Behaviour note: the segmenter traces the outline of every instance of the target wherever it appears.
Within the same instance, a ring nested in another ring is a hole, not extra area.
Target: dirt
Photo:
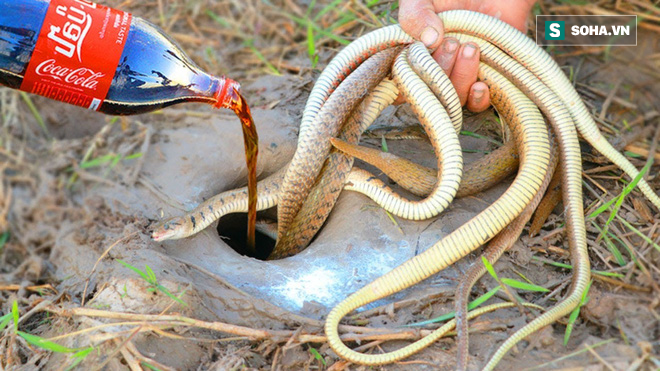
[[[138,314],[179,314],[192,318],[271,331],[300,329],[301,333],[322,334],[322,320],[334,305],[367,283],[423,251],[488,206],[506,189],[508,181],[476,196],[457,200],[440,217],[420,222],[392,219],[365,196],[344,191],[325,225],[310,247],[296,256],[278,261],[263,261],[237,254],[213,225],[200,234],[184,240],[156,243],[149,238],[150,226],[166,217],[178,215],[220,192],[245,185],[246,173],[240,126],[234,115],[195,104],[181,105],[155,113],[116,120],[37,97],[32,97],[55,140],[46,140],[34,117],[14,91],[1,91],[3,118],[1,155],[7,166],[0,174],[0,198],[11,206],[6,217],[10,238],[0,253],[0,285],[19,285],[18,290],[0,290],[0,305],[3,315],[17,299],[23,315],[46,299],[63,309],[84,308]],[[659,367],[660,335],[657,282],[660,253],[626,229],[622,236],[648,270],[637,269],[624,249],[627,265],[621,269],[604,246],[592,249],[593,269],[623,273],[627,287],[595,281],[567,344],[563,345],[566,321],[544,329],[517,346],[500,362],[500,369],[540,367],[570,369],[653,369]],[[181,326],[160,330],[143,323],[138,332],[135,325],[115,325],[58,341],[69,348],[93,345],[99,349],[82,363],[84,370],[103,365],[109,369],[127,369],[132,354],[176,370],[215,369],[324,369],[341,364],[327,344],[274,338],[257,341],[211,330]],[[259,178],[263,178],[285,165],[294,153],[300,114],[316,74],[301,50],[294,50],[266,31],[255,42],[259,47],[279,41],[286,62],[301,70],[279,76],[255,73],[253,65],[240,63],[217,65],[245,55],[241,43],[234,40],[219,48],[217,42],[200,43],[179,36],[196,61],[211,71],[242,77],[243,91],[248,98],[260,136]],[[630,67],[626,60],[643,65],[645,55],[657,53],[659,37],[651,32],[640,35],[640,47],[613,50],[614,58],[604,63],[600,55],[557,59],[562,64],[580,65],[578,81],[609,93],[613,74],[623,79],[620,98],[638,105],[633,110],[613,102],[604,121],[619,128],[623,119],[630,121],[657,108],[658,77]],[[538,237],[524,236],[495,266],[500,276],[528,280],[556,291],[550,295],[519,291],[521,298],[548,307],[564,295],[571,278],[570,271],[543,264],[535,257],[569,264],[560,206]],[[371,305],[346,323],[392,328],[439,316],[453,310],[453,293],[457,279],[478,256],[477,252],[420,284]],[[484,315],[473,322],[477,332],[470,337],[471,369],[479,369],[502,341],[532,318],[514,308]],[[0,358],[7,369],[57,368],[72,361],[70,356],[36,350],[12,335],[9,328],[2,332]],[[101,325],[111,320],[90,316],[70,316],[39,311],[22,323],[20,329],[47,338]],[[446,338],[402,362],[381,367],[387,370],[418,370],[453,369],[456,350],[454,338]],[[165,6],[165,14],[180,12],[199,23],[195,32],[186,21],[176,22],[170,30],[174,35],[208,33],[215,23],[201,13],[205,6],[222,11],[208,2],[174,3]],[[436,162],[429,144],[423,141],[387,141],[390,151],[430,167]],[[465,130],[499,140],[497,118],[490,112],[468,115]],[[626,202],[625,217],[657,243],[658,213],[651,208],[651,221]],[[406,105],[387,108],[375,126],[415,126],[415,117]],[[487,139],[461,135],[467,163],[495,147]],[[80,163],[90,147],[94,158],[119,154],[118,163],[78,170],[75,180],[70,167]],[[183,304],[172,299],[119,261],[143,271],[153,270],[159,285],[180,298]],[[597,116],[606,98],[577,86]],[[157,20],[158,7],[127,4],[130,12]],[[606,200],[619,193],[622,187],[615,179],[598,178],[607,191]],[[498,284],[487,276],[474,289],[475,298]],[[585,146],[585,169],[601,165]],[[322,67],[337,50],[324,47],[318,67]],[[392,341],[379,346],[386,351],[400,348],[408,342]],[[29,286],[51,284],[57,292],[31,290]],[[241,226],[240,219],[230,216],[218,222]],[[365,145],[380,148],[380,139],[367,139]],[[650,173],[657,190],[657,165]],[[254,11],[264,5],[250,4],[244,12]],[[594,196],[585,192],[587,209]],[[4,217],[0,201],[0,233]],[[206,48],[213,51],[211,58],[201,52]],[[261,214],[273,218],[274,210]],[[641,169],[644,158],[634,163]],[[599,234],[590,230],[591,241]]]

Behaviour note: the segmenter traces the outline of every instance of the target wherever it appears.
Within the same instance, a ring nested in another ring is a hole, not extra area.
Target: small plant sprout
[[[145,270],[143,271],[123,261],[124,260],[116,259],[120,264],[136,273],[144,279],[151,287],[147,288],[151,293],[157,290],[160,291],[167,296],[178,303],[184,306],[188,304],[179,298],[185,293],[185,289],[178,297],[173,294],[165,287],[159,284],[156,276],[152,269],[147,265],[145,265]]]

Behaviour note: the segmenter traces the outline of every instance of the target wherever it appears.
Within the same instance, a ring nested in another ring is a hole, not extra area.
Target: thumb
[[[425,44],[427,48],[434,49],[438,47],[442,40],[444,33],[443,23],[434,10],[433,0],[400,0],[399,21],[403,30],[415,39],[420,41]]]

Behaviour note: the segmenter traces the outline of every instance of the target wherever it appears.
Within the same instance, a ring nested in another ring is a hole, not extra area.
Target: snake
[[[326,219],[346,181],[345,189],[365,193],[384,206],[398,216],[411,202],[397,195],[368,172],[356,168],[349,174],[352,164],[352,157],[331,152],[301,212],[295,217],[299,219],[284,237],[296,236],[295,245],[282,249],[287,241],[278,240],[278,244],[269,259],[283,258],[298,252],[307,245]],[[186,215],[165,220],[153,228],[152,237],[157,241],[185,238],[197,233],[228,213],[243,212],[245,207],[245,189],[240,189],[222,193],[204,202]],[[457,192],[461,198],[489,188],[514,171],[518,163],[513,142],[508,142],[504,146],[468,166],[466,177]],[[406,68],[406,52],[400,56],[400,64],[409,74],[411,70],[423,71],[424,81],[438,97],[447,110],[455,130],[459,131],[462,124],[461,107],[450,81],[433,61],[425,48],[419,44],[411,48],[410,68]],[[365,100],[343,127],[339,137],[357,142],[360,134],[375,120],[382,110],[394,101],[399,91],[392,81],[385,78]],[[421,196],[428,196],[437,185],[438,171],[411,163],[398,172],[408,174],[407,179],[400,179],[404,188]],[[282,170],[258,183],[258,211],[278,205],[282,174]],[[362,78],[371,74],[372,64],[357,69],[351,76]],[[426,182],[409,181],[413,173],[425,173]],[[413,187],[417,184],[425,184],[423,191],[419,192]],[[449,161],[441,161],[448,167],[457,166]],[[429,111],[424,107],[416,107],[419,112]],[[408,83],[409,86],[421,86],[417,80],[415,85]],[[389,202],[395,197],[400,203]],[[378,167],[378,162],[372,159],[372,164]],[[422,123],[428,120],[423,116]]]
[[[282,233],[278,223],[278,236],[275,247],[268,259],[279,259],[296,254],[306,247],[329,215],[336,202],[353,165],[353,158],[329,148],[328,152],[325,157],[318,177],[310,188],[309,193],[287,230]],[[321,120],[318,124],[330,127],[341,127],[337,136],[353,143],[357,143],[362,133],[371,125],[384,109],[394,102],[398,94],[398,87],[389,79],[384,79],[391,69],[391,65],[399,50],[392,48],[378,53],[373,57],[381,55],[386,56],[383,61],[368,59],[372,66],[377,63],[379,73],[374,73],[373,67],[363,68],[364,64],[357,68],[340,86],[337,91],[345,90],[347,95],[353,92],[361,93],[359,89],[350,89],[354,81],[363,80],[371,80],[378,84],[375,88],[360,104],[344,124],[341,117],[334,120]],[[323,110],[336,111],[335,105],[346,106],[341,99],[332,99],[333,95],[325,104]],[[291,167],[296,159],[295,154],[287,168]]]
[[[389,70],[395,50],[384,51],[379,57],[378,53],[366,63],[362,64],[346,82],[344,89],[337,91],[332,100],[325,107],[331,112],[341,109],[343,114],[333,120],[330,114],[326,115],[323,127],[331,126],[330,130],[339,126],[327,122],[342,122],[344,116],[351,114],[351,123],[347,129],[349,136],[355,136],[355,131],[359,130],[358,136],[365,129],[359,129],[360,122],[366,122],[367,126],[376,119],[380,111],[395,99],[398,91],[392,84],[382,80]],[[216,220],[227,214],[244,211],[245,201],[244,197],[246,188],[241,188],[221,193],[207,200],[199,205],[192,211],[183,216],[170,218],[153,227],[152,238],[157,241],[179,239],[191,236],[206,228]],[[283,168],[257,184],[257,210],[259,211],[276,206],[280,197],[280,189],[283,177],[292,162],[288,162]],[[354,106],[372,90],[365,102],[353,112]],[[353,88],[353,93],[347,90],[348,85]],[[373,89],[378,82],[380,88]]]
[[[393,215],[414,220],[428,219],[438,214],[450,204],[458,190],[462,174],[462,154],[457,134],[462,126],[462,119],[460,102],[451,82],[420,42],[399,53],[392,68],[393,78],[399,90],[405,95],[415,94],[414,99],[410,99],[411,104],[430,140],[437,155],[439,171],[435,170],[433,188],[422,201],[411,201],[398,196],[390,189],[386,187],[380,190],[378,196],[371,199]],[[347,158],[339,153],[331,153],[304,202],[287,230],[278,229],[278,240],[271,257],[280,258],[295,254],[306,247],[320,229],[330,213],[344,185],[344,180],[352,165],[352,157]],[[305,156],[307,162],[328,157],[319,149],[315,149],[312,155]],[[278,223],[280,218],[280,208],[287,207],[283,197],[287,194],[282,188],[278,208]],[[352,73],[338,88],[342,89],[356,73]],[[334,123],[336,125],[338,121],[319,120],[319,125]],[[321,109],[322,113],[328,106],[333,94]],[[355,136],[353,142],[357,142],[360,136]],[[329,143],[327,138],[317,138]],[[294,166],[295,154],[290,167]],[[366,125],[359,132],[366,130]],[[365,182],[372,178],[367,176]]]
[[[547,133],[540,114],[537,113],[536,128],[512,128],[515,134],[519,131],[523,131],[523,136],[516,142],[525,143],[526,148],[521,156],[521,173],[525,174],[529,173],[530,168],[529,163],[547,163],[549,155],[543,151],[544,145],[547,140]],[[540,187],[540,179],[534,179],[534,177],[539,178],[542,171],[537,174],[533,173],[529,179],[517,177],[517,188],[515,192],[510,191],[503,197],[508,198],[504,201],[500,200],[500,204],[504,205],[513,202],[519,197],[526,198],[522,189],[534,189]],[[521,104],[509,104],[509,112],[516,114],[516,107],[521,107]],[[506,122],[516,122],[518,121],[510,117]],[[500,230],[507,222],[501,221]],[[362,360],[357,360],[358,363],[369,363]],[[259,206],[262,206],[262,200],[260,196],[259,202]],[[326,329],[330,339],[332,334]],[[261,196],[261,187],[257,193]],[[342,354],[341,357],[346,357],[346,354]],[[243,203],[243,209],[247,204]],[[504,208],[504,212],[509,211]],[[492,233],[497,233],[494,229]],[[526,162],[524,159],[530,159]],[[494,224],[498,221],[492,221]],[[497,100],[493,97],[493,101]],[[523,204],[527,201],[523,200]],[[509,218],[513,219],[513,215]],[[493,88],[492,91],[497,91]]]
[[[275,259],[293,255],[305,247],[320,228],[332,209],[352,165],[352,157],[331,153],[310,195],[289,231],[283,235],[269,259]],[[242,211],[244,206],[243,189],[223,193],[208,200],[187,215],[166,220],[155,227],[151,235],[156,241],[184,238],[200,231],[225,214]],[[425,81],[448,111],[449,119],[444,115],[437,115],[445,124],[445,129],[452,130],[446,123],[451,122],[456,133],[460,130],[462,123],[460,102],[449,80],[434,62],[425,48],[421,44],[411,47],[410,68],[406,62],[407,52],[399,57],[399,63],[411,79],[412,70],[421,71]],[[515,170],[517,159],[510,144],[478,162],[481,167],[470,169],[468,178],[457,191],[462,197],[488,188]],[[390,81],[384,79],[369,98],[373,104],[364,105],[348,120],[359,121],[346,123],[340,137],[349,135],[355,143],[360,135],[376,118],[383,109],[393,102],[400,90]],[[281,199],[273,194],[280,191],[281,171],[260,183],[258,188],[259,210],[275,206]],[[373,198],[391,212],[404,217],[413,213],[416,202],[396,196],[398,202],[390,202],[392,191],[383,192],[383,187],[379,186],[379,195]],[[363,171],[355,170],[349,177],[346,190],[374,189],[376,178]],[[440,161],[454,174],[455,189],[458,184],[458,171],[461,164],[446,160],[459,157],[460,151],[458,146],[451,155]],[[427,124],[427,134],[433,134],[439,130],[428,126],[433,124],[433,112],[427,107],[414,107],[424,115],[420,121]],[[436,170],[424,169],[429,174],[434,173],[424,196],[431,194],[442,174]],[[372,77],[373,63],[368,66],[361,66],[351,75],[357,78]],[[428,86],[417,80],[413,83],[400,81],[398,86]],[[453,142],[436,140],[446,147]],[[453,195],[447,195],[444,207],[449,203]],[[426,216],[409,218],[428,218],[434,214],[427,212]],[[430,92],[426,92],[427,102],[431,97]],[[347,80],[341,83],[351,85],[352,81]],[[443,108],[433,107],[438,111]],[[433,210],[440,210],[436,205]],[[448,135],[440,133],[444,138]]]
[[[577,135],[577,131],[597,150],[617,165],[633,179],[639,174],[638,170],[606,141],[567,78],[548,54],[519,31],[499,20],[479,13],[457,10],[438,14],[448,31],[460,32],[459,41],[476,41],[480,47],[482,61],[490,64],[524,91],[543,111],[548,117],[558,139],[563,173],[562,187],[565,206],[571,256],[575,269],[569,295],[551,309],[518,330],[499,347],[484,368],[492,369],[512,346],[533,332],[554,322],[577,306],[590,278],[581,188],[581,157]],[[325,329],[331,347],[340,357],[359,364],[382,364],[403,358],[429,345],[436,338],[432,335],[402,349],[383,355],[367,355],[354,352],[340,341],[337,328],[342,317],[361,306],[398,291],[432,275],[471,251],[493,236],[485,231],[492,231],[493,225],[483,224],[493,213],[499,216],[500,222],[504,214],[494,207],[500,199],[482,213],[420,255],[410,260],[369,284],[336,306],[327,317]],[[344,58],[362,54],[364,50],[389,40],[399,40],[403,32],[397,25],[372,32],[378,34],[372,36],[359,47],[351,49]],[[647,183],[639,183],[643,193],[656,207],[660,207],[660,200]],[[507,201],[502,207],[524,208],[531,201],[531,196],[523,200]],[[462,234],[464,238],[460,240],[451,237]],[[538,169],[539,163],[531,165]]]
[[[186,238],[197,234],[224,216],[234,213],[245,213],[248,209],[248,199],[247,186],[220,193],[206,200],[184,215],[168,218],[152,226],[151,236],[156,241],[176,240]],[[435,186],[437,170],[433,169],[396,157],[390,162],[380,160],[381,155],[370,149],[351,144],[342,140],[332,141],[336,147],[350,157],[362,158],[368,163],[382,169],[388,174],[395,174],[396,182],[409,192],[423,196],[427,196]],[[513,173],[518,168],[518,157],[514,141],[509,141],[489,154],[467,165],[462,181],[457,192],[457,197],[466,197],[484,191]],[[372,123],[384,107],[390,104],[396,99],[398,90],[391,80],[387,79],[381,82],[356,110],[355,114],[349,119],[346,131],[352,126],[362,125],[359,130]],[[287,165],[257,183],[257,210],[262,211],[278,205],[280,188]],[[365,170],[352,167],[345,180],[344,190],[359,192],[368,196],[375,195],[377,189],[383,189],[384,183]],[[393,134],[395,139],[406,139],[409,137],[397,138],[398,134]],[[419,181],[421,176],[426,177],[425,181]]]
[[[349,155],[359,159],[381,170],[393,181],[408,191],[418,196],[425,197],[435,187],[437,170],[422,166],[413,162],[390,153],[349,143],[337,138],[331,138],[330,140],[334,147]],[[490,188],[504,180],[516,170],[519,164],[515,141],[508,141],[487,156],[483,156],[466,166],[462,181],[456,194],[456,198],[471,196]],[[361,192],[372,198],[376,198],[374,191],[367,191],[366,187],[360,186]],[[357,186],[352,183],[347,190],[356,190]],[[362,177],[371,176],[366,172]]]
[[[561,169],[557,169],[548,187],[546,194],[537,207],[529,229],[529,235],[533,237],[538,234],[552,212],[556,206],[560,203],[562,198],[561,187],[561,182],[562,178],[561,173]]]
[[[551,160],[549,168],[544,177],[541,187],[532,200],[517,218],[489,242],[482,255],[493,266],[504,252],[511,248],[520,236],[524,227],[530,219],[537,207],[545,197],[546,190],[550,189],[552,182],[554,182],[558,160],[557,146],[555,142],[551,151]],[[455,302],[457,342],[457,370],[466,370],[469,356],[468,350],[469,346],[468,315],[468,303],[472,287],[487,270],[481,259],[477,259],[471,265],[459,281],[455,293]],[[554,143],[554,137],[550,140]]]
[[[558,305],[519,330],[500,347],[485,367],[490,370],[514,344],[537,329],[551,323],[571,310],[577,305],[589,279],[589,263],[586,247],[586,233],[584,229],[584,217],[581,203],[581,160],[577,135],[577,129],[599,151],[618,165],[632,177],[637,176],[637,170],[620,154],[613,149],[604,139],[568,81],[551,58],[521,33],[502,22],[481,14],[462,11],[454,11],[439,14],[448,30],[465,32],[488,40],[479,43],[484,60],[488,61],[488,53],[483,52],[489,40],[515,58],[491,58],[490,63],[498,67],[500,71],[525,90],[551,119],[551,123],[557,132],[565,172],[563,185],[567,212],[567,220],[572,257],[577,268],[574,283],[568,296]],[[436,261],[434,254],[427,254],[426,259],[414,259],[368,285],[334,308],[326,321],[326,329],[331,347],[340,357],[364,364],[378,364],[382,361],[390,362],[394,358],[384,357],[376,363],[364,355],[355,354],[340,341],[336,329],[342,316],[365,304],[408,286],[436,272],[452,261],[439,255]],[[464,254],[471,250],[464,242],[451,251],[444,251],[447,255]],[[645,195],[657,206],[657,195],[647,186],[639,186]],[[395,356],[411,353],[395,352]],[[436,251],[437,245],[426,251]],[[400,284],[403,279],[407,280],[406,284]],[[398,38],[395,31],[392,39]],[[379,41],[387,37],[379,36]],[[572,91],[561,93],[564,89]]]
[[[538,192],[550,161],[550,148],[547,129],[540,113],[534,104],[530,101],[505,78],[486,65],[480,65],[480,78],[488,84],[491,92],[491,100],[509,125],[515,141],[519,143],[520,165],[518,174],[511,185],[500,198],[478,215],[431,247],[353,294],[336,306],[327,316],[325,329],[330,347],[341,357],[355,363],[369,365],[377,365],[390,363],[408,356],[422,349],[437,340],[441,334],[436,330],[430,335],[401,349],[383,354],[364,354],[353,351],[340,340],[337,328],[342,317],[365,304],[399,291],[426,278],[461,258],[465,254],[458,249],[466,245],[466,253],[480,246],[498,233],[515,218],[532,199],[532,194]],[[525,122],[525,125],[515,125],[519,122]]]
[[[482,14],[465,11],[450,11],[439,14],[447,30],[459,32],[462,42],[471,37],[481,48],[482,61],[492,66],[522,89],[542,110],[550,120],[558,139],[563,173],[562,185],[571,253],[574,266],[574,280],[568,296],[558,304],[516,332],[501,345],[484,368],[492,369],[512,346],[531,333],[555,321],[576,307],[590,277],[581,193],[581,160],[577,135],[578,131],[593,147],[634,178],[639,171],[606,141],[570,83],[549,55],[524,35],[507,24]],[[424,252],[350,296],[331,311],[327,318],[325,329],[330,345],[337,355],[352,362],[363,364],[380,364],[403,358],[432,343],[436,337],[432,335],[391,354],[370,356],[354,352],[344,345],[339,338],[337,327],[343,316],[365,304],[396,292],[434,274],[459,259],[497,234],[521,212],[539,190],[549,164],[549,155],[534,157],[521,150],[521,170],[511,186],[519,188],[517,192],[508,192],[483,212]],[[359,39],[341,52],[339,62],[331,63],[330,78],[319,79],[315,87],[317,94],[309,101],[321,108],[323,97],[327,98],[346,73],[372,54],[385,48],[412,43],[412,39],[395,24],[373,32]],[[535,143],[539,135],[547,137],[544,124],[540,130],[523,127],[521,135],[529,140],[526,144]],[[638,184],[643,193],[656,207],[660,207],[660,200],[643,178]],[[303,115],[301,133],[312,130],[314,114]],[[493,73],[482,65],[479,78],[486,81],[499,79],[488,74]],[[521,176],[525,167],[529,168],[534,178],[526,179]]]
[[[446,208],[455,197],[462,174],[462,156],[458,136],[462,123],[459,100],[449,80],[424,47],[420,43],[416,49],[405,50],[397,56],[393,69],[394,78],[403,95],[411,95],[410,88],[419,97],[413,101],[412,107],[431,140],[438,158],[438,164],[447,163],[445,167],[438,166],[437,183],[433,191],[424,200],[402,202],[402,199],[380,199],[376,201],[393,214],[404,218],[416,220],[426,219],[436,215]],[[274,253],[281,256],[292,250],[299,250],[294,245],[306,246],[322,225],[328,213],[321,219],[316,208],[310,210],[299,217],[300,210],[321,170],[331,146],[327,133],[333,133],[338,129],[327,124],[338,122],[326,118],[326,116],[336,117],[338,109],[330,105],[338,91],[348,85],[341,84],[321,107],[316,117],[313,131],[305,130],[305,112],[303,115],[297,148],[283,181],[278,208],[278,241]],[[452,102],[443,102],[453,114],[453,121],[442,104],[442,98],[449,94],[442,94],[440,102],[428,86],[433,86],[438,93],[448,89],[453,93]],[[326,81],[327,67],[313,88],[306,107],[306,113],[315,95],[315,90],[321,81]],[[411,65],[418,66],[426,71],[427,86]],[[318,199],[325,200],[325,193],[317,192],[312,204]],[[342,103],[342,108],[348,104]],[[297,218],[298,222],[292,223]]]

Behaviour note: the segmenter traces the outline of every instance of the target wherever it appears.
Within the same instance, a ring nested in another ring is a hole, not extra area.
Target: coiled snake
[[[361,289],[336,306],[328,315],[325,328],[329,344],[338,356],[355,363],[370,365],[389,363],[406,357],[426,347],[442,335],[442,328],[422,339],[401,349],[386,354],[370,355],[354,352],[339,339],[338,328],[341,318],[355,309],[408,287],[438,272],[493,238],[522,213],[549,180],[548,174],[551,168],[551,147],[546,127],[536,105],[549,120],[557,140],[563,180],[562,186],[569,243],[574,270],[573,282],[568,296],[555,306],[516,332],[501,345],[484,368],[492,369],[512,346],[531,333],[556,321],[577,306],[590,278],[590,270],[582,202],[581,161],[578,133],[597,150],[634,178],[638,175],[638,170],[606,141],[569,81],[549,55],[523,34],[501,21],[479,13],[456,10],[439,14],[447,31],[462,42],[471,41],[477,43],[481,50],[480,79],[490,85],[491,100],[510,125],[520,153],[520,170],[510,188],[491,206],[427,250]],[[309,191],[298,193],[297,188],[311,189],[330,149],[329,138],[314,138],[317,114],[339,83],[366,59],[382,50],[412,43],[412,39],[396,25],[380,29],[364,36],[347,47],[328,65],[313,89],[301,124],[299,148],[306,148],[304,142],[322,143],[320,165],[295,158],[287,169],[262,182],[259,192],[260,208],[280,202],[279,236],[289,229]],[[642,178],[638,184],[643,193],[659,209],[660,199]],[[409,85],[402,85],[402,89],[409,101],[420,103],[435,96],[417,96],[418,89],[405,90]],[[153,237],[162,239],[182,236],[173,223],[167,227]],[[460,173],[438,176],[438,183],[460,180]],[[270,194],[262,201],[262,194],[270,186],[279,188]],[[436,215],[436,211],[423,209],[417,216]],[[447,165],[439,159],[439,170],[446,171]],[[433,144],[445,138],[430,135]],[[397,58],[397,65],[406,56],[403,52]],[[436,144],[436,153],[447,150]],[[441,132],[450,138],[449,131],[438,128]],[[429,204],[445,206],[436,200]],[[335,136],[340,130],[336,129],[330,136]],[[436,185],[434,193],[441,193]],[[213,206],[208,202],[200,206]]]

